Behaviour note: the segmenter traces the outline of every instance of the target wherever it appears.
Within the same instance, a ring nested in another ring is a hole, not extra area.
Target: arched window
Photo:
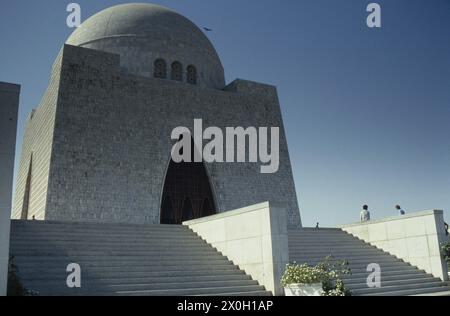
[[[176,61],[177,62],[172,63],[171,70],[171,79],[177,81],[182,81],[183,76],[182,75],[182,65],[181,63]]]
[[[162,59],[157,59],[154,64],[154,77],[157,78],[166,79],[167,77],[167,69],[166,62]]]
[[[195,67],[196,66],[190,65],[187,68],[187,82],[191,84],[197,84],[197,71]]]

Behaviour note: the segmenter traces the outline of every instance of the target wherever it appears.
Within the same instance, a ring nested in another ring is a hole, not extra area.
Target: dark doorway
[[[204,164],[192,162],[188,163],[184,162],[178,163],[171,161],[166,176],[163,192],[161,210],[161,224],[171,224],[180,225],[184,221],[200,218],[216,214],[216,210],[214,206],[213,197],[208,176]]]

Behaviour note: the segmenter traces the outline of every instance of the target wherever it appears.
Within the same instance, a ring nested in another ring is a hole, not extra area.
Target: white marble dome
[[[224,70],[217,53],[210,41],[200,29],[188,19],[173,11],[158,5],[133,3],[114,6],[106,9],[92,16],[79,26],[67,40],[66,44],[94,49],[119,54],[121,58],[121,66],[123,71],[131,74],[149,77],[155,77],[156,66],[157,61],[164,61],[167,71],[166,78],[171,80],[171,67],[176,61],[179,69],[180,63],[183,74],[181,81],[188,82],[188,69],[194,67],[197,79],[196,84],[207,87],[221,89],[225,86]]]

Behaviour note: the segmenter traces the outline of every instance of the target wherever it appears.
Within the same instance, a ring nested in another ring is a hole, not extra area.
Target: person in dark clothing
[[[399,213],[399,215],[400,215],[402,216],[406,214],[406,212],[402,209],[400,205],[397,205],[396,208]]]

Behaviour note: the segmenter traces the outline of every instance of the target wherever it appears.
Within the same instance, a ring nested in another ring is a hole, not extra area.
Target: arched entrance
[[[212,215],[216,213],[212,192],[208,176],[204,164],[192,162],[188,163],[184,162],[178,164],[171,160],[167,173],[164,185],[161,208],[161,224],[173,224],[178,225],[185,221]]]

